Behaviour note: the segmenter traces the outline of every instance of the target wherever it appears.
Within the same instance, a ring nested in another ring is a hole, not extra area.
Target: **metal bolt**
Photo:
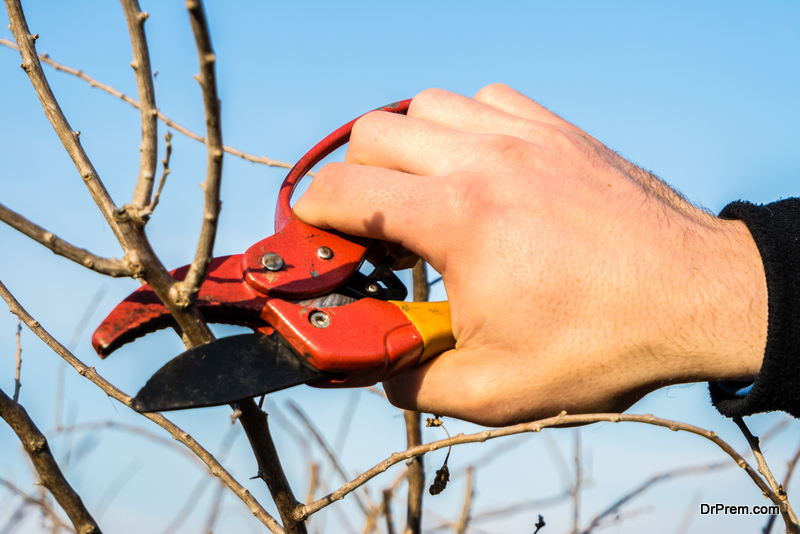
[[[280,271],[284,267],[285,263],[283,259],[279,254],[272,252],[268,252],[262,256],[262,264],[267,270],[275,272],[276,271]]]
[[[317,254],[319,258],[324,260],[328,260],[332,259],[333,255],[333,251],[328,247],[326,246],[322,246],[317,249]]]
[[[314,327],[319,328],[327,328],[331,324],[330,317],[325,312],[319,311],[314,311],[309,316],[309,320]]]
[[[373,294],[377,293],[379,291],[380,287],[375,283],[370,283],[366,288],[367,292]]]

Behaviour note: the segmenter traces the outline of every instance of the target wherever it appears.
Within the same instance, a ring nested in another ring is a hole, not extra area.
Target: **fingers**
[[[293,210],[300,219],[311,225],[324,228],[332,228],[348,234],[370,237],[399,244],[433,263],[437,260],[425,237],[436,236],[443,246],[447,245],[438,226],[448,219],[437,212],[444,203],[435,201],[437,193],[431,178],[386,169],[353,164],[331,163],[321,169],[300,199],[294,205]]]
[[[423,176],[439,176],[453,173],[455,164],[468,160],[477,141],[471,138],[465,133],[420,119],[383,112],[374,112],[366,115],[357,121],[354,125],[344,163],[373,166]]]
[[[540,104],[503,84],[496,83],[485,87],[476,93],[474,100],[516,117],[549,124],[583,135],[587,135],[581,129],[563,119]]]

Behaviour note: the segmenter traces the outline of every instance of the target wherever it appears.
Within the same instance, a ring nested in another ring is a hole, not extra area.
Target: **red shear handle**
[[[276,233],[252,246],[243,256],[243,269],[247,283],[260,292],[274,297],[295,299],[313,297],[328,293],[349,279],[360,266],[366,255],[371,240],[315,228],[297,219],[290,207],[291,196],[297,185],[312,167],[335,150],[348,142],[355,119],[333,132],[303,156],[288,174],[281,187],[278,198],[275,223]],[[411,100],[405,100],[380,108],[379,111],[406,114]],[[271,268],[265,268],[265,258],[268,253],[275,261],[270,263]]]

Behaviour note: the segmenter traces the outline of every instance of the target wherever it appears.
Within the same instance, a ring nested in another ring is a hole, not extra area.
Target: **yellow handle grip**
[[[449,303],[448,301],[436,302],[411,302],[389,301],[399,307],[421,334],[423,342],[423,351],[417,363],[421,363],[446,351],[455,348],[456,341],[453,336]]]

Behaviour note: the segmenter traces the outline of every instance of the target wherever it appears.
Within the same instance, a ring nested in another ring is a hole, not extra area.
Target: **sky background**
[[[800,98],[800,6],[795,2],[406,2],[235,2],[207,3],[220,91],[224,144],[291,163],[332,130],[368,110],[436,86],[470,96],[488,83],[504,82],[535,99],[633,161],[657,174],[693,201],[715,212],[734,199],[766,202],[799,194],[800,186]],[[27,330],[23,331],[22,403],[47,436],[66,473],[106,532],[162,532],[201,480],[210,481],[180,532],[202,532],[216,495],[216,484],[185,456],[149,439],[118,430],[58,433],[57,426],[109,421],[137,425],[166,437],[161,430],[114,401],[68,368]],[[119,257],[120,249],[45,117],[15,50],[1,47],[0,60],[0,202],[74,244],[101,255]],[[130,395],[157,369],[183,348],[171,331],[149,335],[101,362],[90,348],[90,333],[115,304],[138,286],[137,281],[107,279],[56,256],[9,228],[0,226],[0,278],[37,320],[83,360]],[[440,497],[426,496],[427,528],[458,516],[465,489],[462,469],[481,458],[494,460],[477,470],[475,514],[558,495],[569,485],[576,430],[557,430],[508,440],[508,453],[502,441],[456,448],[449,459],[454,481]],[[352,475],[404,448],[402,417],[377,395],[364,391],[328,391],[302,387],[270,397],[274,436],[298,498],[306,496],[309,456],[291,428],[301,426],[285,407],[290,399],[302,406],[335,446]],[[587,477],[581,503],[582,524],[652,474],[726,459],[714,445],[698,437],[643,426],[602,424],[580,429],[582,466]],[[116,2],[25,2],[38,50],[136,98],[130,41],[121,7]],[[765,504],[758,490],[731,461],[732,468],[662,483],[628,506],[622,518],[603,532],[666,532],[753,531],[764,523],[763,517],[701,517],[699,502],[752,505]],[[118,206],[130,201],[138,169],[140,132],[139,111],[77,79],[44,67],[58,100]],[[183,2],[143,2],[160,109],[169,117],[203,135],[204,125],[196,52]],[[191,262],[199,233],[206,156],[204,146],[175,132],[170,176],[147,232],[158,254],[170,269]],[[225,155],[222,192],[223,208],[215,254],[237,254],[271,233],[276,193],[285,172]],[[631,413],[652,413],[712,429],[742,451],[747,447],[734,425],[711,408],[705,384],[659,389],[632,408]],[[568,531],[572,521],[569,501],[553,506],[538,505],[474,524],[483,531],[531,533],[538,513],[546,518],[545,534]],[[222,448],[231,427],[228,407],[172,414],[171,418],[214,453]],[[0,424],[0,477],[34,492],[33,477],[13,432]],[[243,436],[237,437],[223,464],[270,510],[269,495],[255,475],[255,462]],[[217,532],[259,532],[260,525],[238,499],[226,491],[217,523]],[[0,389],[13,393],[16,318],[0,314]],[[311,522],[311,531],[348,532],[350,522],[360,532],[363,521],[349,496],[337,512],[330,509]],[[800,437],[794,421],[765,448],[780,476]],[[747,423],[758,433],[782,420],[781,413],[751,417]],[[0,526],[20,505],[0,488]],[[379,477],[372,487],[373,500],[402,472],[400,466]],[[440,450],[425,458],[429,482],[445,455]],[[38,532],[38,515],[30,512],[16,532]],[[476,426],[449,420],[449,433],[480,431]],[[328,466],[322,472],[329,490],[342,484]],[[441,429],[425,429],[425,441],[445,437]],[[2,12],[0,37],[12,37]],[[311,444],[312,459],[324,462],[323,453]],[[59,402],[59,377],[65,375],[63,402]],[[395,515],[403,518],[403,502],[397,501]],[[432,298],[447,298],[439,285]],[[236,332],[221,326],[218,336]]]

